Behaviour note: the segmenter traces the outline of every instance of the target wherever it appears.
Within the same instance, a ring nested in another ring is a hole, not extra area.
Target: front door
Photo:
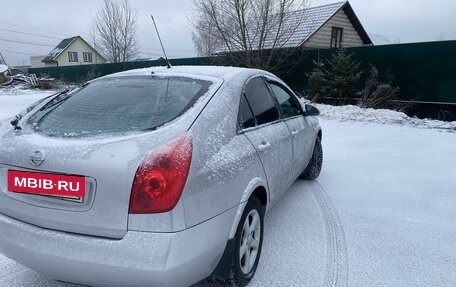
[[[274,81],[268,80],[268,83],[280,107],[283,119],[289,129],[293,139],[293,151],[292,182],[301,173],[306,166],[309,160],[313,146],[313,130],[307,118],[305,118],[304,113],[297,99],[292,92],[287,89],[286,87],[279,83]]]

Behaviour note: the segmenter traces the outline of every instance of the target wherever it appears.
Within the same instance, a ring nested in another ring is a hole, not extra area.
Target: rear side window
[[[250,107],[245,97],[245,95],[241,95],[239,110],[239,122],[242,129],[246,129],[255,126],[255,119]]]
[[[273,92],[276,97],[282,111],[284,119],[285,118],[287,118],[296,116],[302,114],[299,102],[298,101],[289,91],[287,91],[281,86],[273,82],[269,82],[269,84]]]
[[[245,88],[245,95],[259,126],[266,123],[275,121],[279,119],[279,114],[273,99],[263,79],[259,77],[251,79],[246,85]]]
[[[154,77],[120,77],[118,78],[109,78],[95,81],[71,94],[60,96],[63,100],[52,100],[53,104],[44,106],[30,118],[30,122],[38,131],[51,136],[72,137],[92,136],[104,134],[112,134],[150,130],[169,122],[182,114],[194,104],[199,97],[207,92],[211,82],[179,77],[164,78]]]

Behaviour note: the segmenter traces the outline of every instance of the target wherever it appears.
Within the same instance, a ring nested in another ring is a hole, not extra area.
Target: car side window
[[[245,87],[245,95],[247,100],[256,119],[258,125],[259,125],[279,120],[280,116],[274,101],[271,94],[264,81],[261,77],[257,77],[248,81]]]
[[[244,94],[242,94],[240,99],[239,112],[239,123],[241,127],[241,129],[245,129],[256,126],[255,125],[255,119],[248,102],[247,101]]]
[[[285,90],[283,87],[273,82],[269,82],[269,84],[281,108],[284,119],[285,118],[293,117],[302,114],[302,109],[301,111],[300,105],[298,101],[294,95],[290,94],[290,92]]]

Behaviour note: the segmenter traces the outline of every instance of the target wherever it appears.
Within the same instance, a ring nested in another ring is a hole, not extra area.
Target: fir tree
[[[362,75],[362,71],[359,71],[360,63],[352,60],[351,58],[353,54],[348,54],[346,48],[342,48],[338,49],[337,53],[333,54],[331,60],[328,61],[329,68],[328,75],[328,85],[330,90],[330,94],[338,100],[338,104],[346,104],[346,99],[354,96],[355,92],[355,86]]]
[[[314,101],[318,101],[319,98],[326,95],[327,87],[327,81],[326,77],[327,77],[325,69],[325,63],[319,59],[313,62],[315,66],[312,72],[308,76],[308,99]]]

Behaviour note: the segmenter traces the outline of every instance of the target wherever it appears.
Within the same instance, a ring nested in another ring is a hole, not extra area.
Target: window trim
[[[72,63],[75,62],[77,63],[78,61],[78,52],[70,52],[69,50],[68,55],[68,61]],[[75,57],[72,61],[72,57],[69,55],[75,55]]]
[[[286,121],[286,120],[298,118],[300,116],[305,116],[305,113],[297,97],[294,92],[278,81],[270,78],[266,78],[266,81],[269,89],[274,98],[275,101],[278,106],[279,111],[281,115],[281,119]],[[270,83],[277,85],[290,95],[290,97],[294,97],[297,102],[298,102],[300,111],[300,114],[290,117],[284,117],[282,109],[274,92],[271,86],[270,87]]]
[[[330,48],[340,48],[342,47],[343,39],[343,34],[344,28],[342,27],[336,26],[332,26],[331,35],[331,39]],[[339,31],[340,33],[340,39],[338,39]],[[336,32],[335,36],[334,33],[334,32]]]
[[[91,52],[83,52],[83,62],[86,63],[93,63],[93,53]],[[88,59],[86,62],[86,56],[89,55],[90,57],[90,62]]]
[[[243,91],[240,96],[239,98],[238,117],[237,121],[238,123],[238,130],[247,130],[258,126],[257,120],[250,105],[249,101],[248,101],[244,91]],[[244,129],[242,126],[242,121],[240,113],[240,107],[242,98],[243,96],[252,115],[254,120],[254,126],[252,127],[246,128]]]
[[[276,97],[272,94],[271,93],[269,85],[268,85],[266,76],[262,74],[258,74],[260,75],[254,75],[248,78],[243,84],[239,99],[238,110],[237,130],[237,134],[242,134],[270,125],[276,124],[282,122],[283,122],[283,118],[281,114],[281,109],[277,105],[277,101]],[[257,119],[255,115],[254,114],[248,99],[246,95],[245,94],[245,88],[247,83],[254,78],[261,78],[264,82],[271,96],[278,113],[279,113],[279,119],[271,122],[269,122],[258,125]],[[255,121],[255,125],[256,126],[245,129],[243,129],[239,120],[239,114],[240,100],[242,95],[244,95],[246,102],[247,102],[253,116],[254,116]]]
[[[276,96],[273,91],[269,84],[269,80],[266,76],[262,76],[263,80],[265,83],[268,89],[270,94],[272,97],[277,110],[278,110],[279,115],[279,119],[283,120],[284,119],[282,110]]]

